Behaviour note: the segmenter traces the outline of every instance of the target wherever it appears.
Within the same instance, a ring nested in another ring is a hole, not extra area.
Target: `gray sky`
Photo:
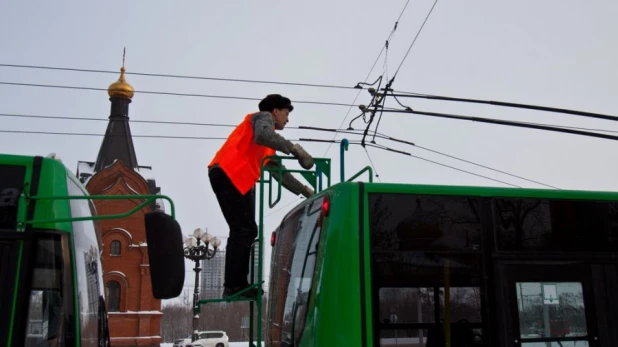
[[[119,70],[125,45],[127,72],[140,72],[354,86],[365,78],[406,2],[353,0],[297,2],[285,1],[133,1],[129,2],[7,1],[0,3],[0,63],[108,70]],[[618,36],[618,2],[610,1],[581,2],[572,0],[522,1],[439,1],[401,69],[392,88],[403,91],[534,104],[618,115],[618,50],[614,49]],[[565,189],[617,191],[618,160],[612,159],[618,144],[609,140],[405,114],[385,114],[378,131],[436,150]],[[205,168],[223,141],[203,140],[134,138],[139,164],[152,166],[158,184],[176,203],[177,215],[185,234],[205,225],[216,235],[227,236],[228,230],[210,186]],[[0,113],[108,118],[110,105],[106,92],[0,85]],[[136,94],[130,107],[130,119],[235,124],[258,107],[256,101]],[[261,98],[269,93],[280,93],[294,99],[351,104],[358,91],[320,88],[148,77],[128,75],[127,80],[137,90],[236,96]],[[383,182],[459,185],[503,186],[496,182],[393,153],[368,148],[369,153]],[[103,137],[16,134],[0,133],[1,152],[34,155],[58,154],[73,172],[79,160],[94,161]],[[475,105],[405,99],[414,109],[514,120],[618,130],[618,123],[566,115]],[[0,67],[0,81],[107,88],[119,75]],[[386,64],[389,78],[393,75],[434,1],[411,0],[391,41]],[[105,134],[105,121],[38,120],[2,117],[0,129]],[[339,127],[349,108],[296,103],[288,126]],[[132,123],[133,135],[227,136],[232,128]],[[525,187],[541,186],[396,143],[378,140],[384,145]],[[333,157],[333,178],[338,178],[339,146],[316,143],[302,143],[315,157]],[[370,163],[364,149],[353,145],[345,156],[347,177]],[[283,136],[331,139],[334,134],[292,129],[283,131]],[[292,205],[273,214],[266,212],[266,246],[271,232]],[[385,71],[383,54],[369,79],[374,80]],[[301,199],[287,193],[279,207]],[[369,103],[370,96],[364,90],[356,103]],[[186,285],[193,285],[193,274],[188,271]],[[345,123],[358,114],[355,107]],[[396,106],[393,99],[388,98],[386,106]],[[364,123],[357,121],[354,128],[361,129]]]

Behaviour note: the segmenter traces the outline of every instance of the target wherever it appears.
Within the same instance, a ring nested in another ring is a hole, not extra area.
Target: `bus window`
[[[17,227],[19,199],[23,189],[26,170],[26,166],[0,164],[0,169],[0,276],[0,328],[0,341],[6,341],[8,337],[11,312],[16,274],[17,264],[19,260],[19,252],[21,241],[11,233],[17,233]]]
[[[372,288],[375,306],[373,322],[377,346],[386,346],[401,343],[411,343],[417,346],[438,346],[444,343],[444,323],[447,318],[450,323],[451,346],[455,347],[482,342],[482,304],[481,289],[482,279],[481,228],[478,199],[469,197],[395,194],[369,194],[369,226],[371,238]],[[449,283],[449,300],[445,300],[445,282]]]
[[[540,250],[551,251],[618,251],[618,202],[557,200],[541,199],[497,198],[493,200],[495,230],[498,249],[504,251]]]
[[[318,198],[292,214],[284,221],[278,233],[273,261],[273,268],[276,272],[270,274],[274,277],[271,290],[276,292],[271,297],[276,301],[271,303],[271,330],[270,339],[273,346],[293,346],[298,345],[303,332],[307,311],[307,307],[310,299],[319,238],[321,229],[318,222],[323,198]]]
[[[32,282],[26,332],[26,347],[51,346],[49,347],[64,346],[69,337],[67,333],[71,328],[70,316],[72,318],[71,286],[64,285],[71,282],[70,256],[68,239],[67,235],[52,234],[54,235],[38,235],[35,244],[35,262],[33,267]]]
[[[479,201],[475,198],[425,195],[391,194],[370,194],[370,204],[369,208],[372,243],[376,248],[407,250],[460,250],[481,251],[481,226],[479,214]]]
[[[582,339],[579,341],[563,341],[559,343],[564,346],[587,346],[588,342],[584,341],[588,336],[582,284],[575,282],[553,282],[549,283],[533,282],[516,282],[517,303],[519,318],[519,336],[522,341],[522,346],[534,346],[535,342],[526,342],[526,340],[544,338],[549,339],[567,337]],[[535,344],[559,344],[557,341],[539,342]]]
[[[271,275],[269,290],[272,294],[269,297],[269,320],[267,338],[272,346],[277,347],[281,345],[281,332],[284,307],[289,283],[291,258],[293,254],[293,245],[301,212],[296,212],[282,222],[280,228],[276,231],[277,235],[276,244],[272,252]]]
[[[0,177],[3,177],[0,181],[0,230],[16,230],[18,213],[18,203],[24,184],[24,180],[26,169],[24,166],[10,165],[0,165]]]
[[[0,330],[0,341],[6,341],[9,331],[8,327],[11,319],[11,309],[13,302],[14,284],[16,279],[15,274],[19,260],[20,241],[12,240],[6,240],[0,239],[0,327],[5,327]]]
[[[100,310],[99,305],[100,296],[103,295],[103,285],[100,280],[102,276],[102,268],[100,258],[100,250],[98,230],[96,228],[98,222],[90,221],[78,221],[72,223],[75,247],[77,288],[80,316],[80,328],[81,346],[99,346],[99,340],[103,340],[101,325],[105,323],[104,319],[99,319]],[[93,204],[88,200],[70,199],[72,217],[89,217],[96,213]],[[74,196],[85,195],[81,188],[68,176],[67,183],[69,195]]]

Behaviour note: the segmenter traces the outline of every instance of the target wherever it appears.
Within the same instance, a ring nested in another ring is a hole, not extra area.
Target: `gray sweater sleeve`
[[[288,172],[284,172],[281,179],[279,176],[279,173],[276,171],[270,171],[271,174],[276,180],[281,182],[282,186],[294,194],[297,195],[301,194],[304,188],[304,184],[297,180],[292,174]],[[271,159],[266,165],[266,167],[273,168],[278,168],[280,164],[284,171],[286,166],[281,165],[276,159]]]
[[[273,130],[275,125],[272,113],[264,111],[253,114],[251,118],[253,127],[254,139],[254,143],[271,148],[289,155],[293,144],[288,140],[278,134]]]

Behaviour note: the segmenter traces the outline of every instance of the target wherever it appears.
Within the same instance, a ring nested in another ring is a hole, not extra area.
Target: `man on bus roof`
[[[298,144],[294,144],[274,131],[283,130],[288,120],[289,113],[294,109],[289,99],[278,94],[269,94],[258,104],[259,112],[247,114],[240,124],[234,129],[208,166],[211,185],[230,230],[226,251],[224,288],[223,297],[230,296],[248,287],[248,278],[251,245],[259,233],[254,214],[254,187],[260,176],[260,165],[265,157],[274,155],[278,151],[295,156],[303,168],[311,169],[314,163],[312,157]],[[282,177],[278,177],[278,173],[270,172],[274,178],[281,181],[282,186],[296,195],[302,194],[307,198],[314,194],[313,190],[300,182],[290,173],[283,173]],[[240,295],[247,297],[257,297],[257,290],[253,289]],[[269,160],[265,166],[276,168],[281,164],[274,160]]]

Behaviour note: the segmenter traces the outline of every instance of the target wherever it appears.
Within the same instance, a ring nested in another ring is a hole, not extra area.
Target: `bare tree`
[[[220,302],[202,305],[198,325],[198,331],[219,330],[225,331],[231,341],[247,341],[249,337],[248,319],[250,310],[248,302]],[[163,316],[161,322],[161,336],[164,342],[168,343],[181,338],[190,338],[192,331],[192,321],[193,313],[189,296],[186,292],[181,298],[183,302],[167,305],[162,308]],[[262,342],[265,336],[267,299],[264,295],[262,309]],[[254,302],[254,317],[253,321],[254,341],[257,336],[257,307]],[[246,319],[243,326],[243,316]]]
[[[177,339],[184,338],[190,336],[191,330],[191,325],[192,311],[190,306],[179,304],[172,304],[162,307],[163,316],[161,320],[161,331],[160,335],[164,342],[172,342]]]

